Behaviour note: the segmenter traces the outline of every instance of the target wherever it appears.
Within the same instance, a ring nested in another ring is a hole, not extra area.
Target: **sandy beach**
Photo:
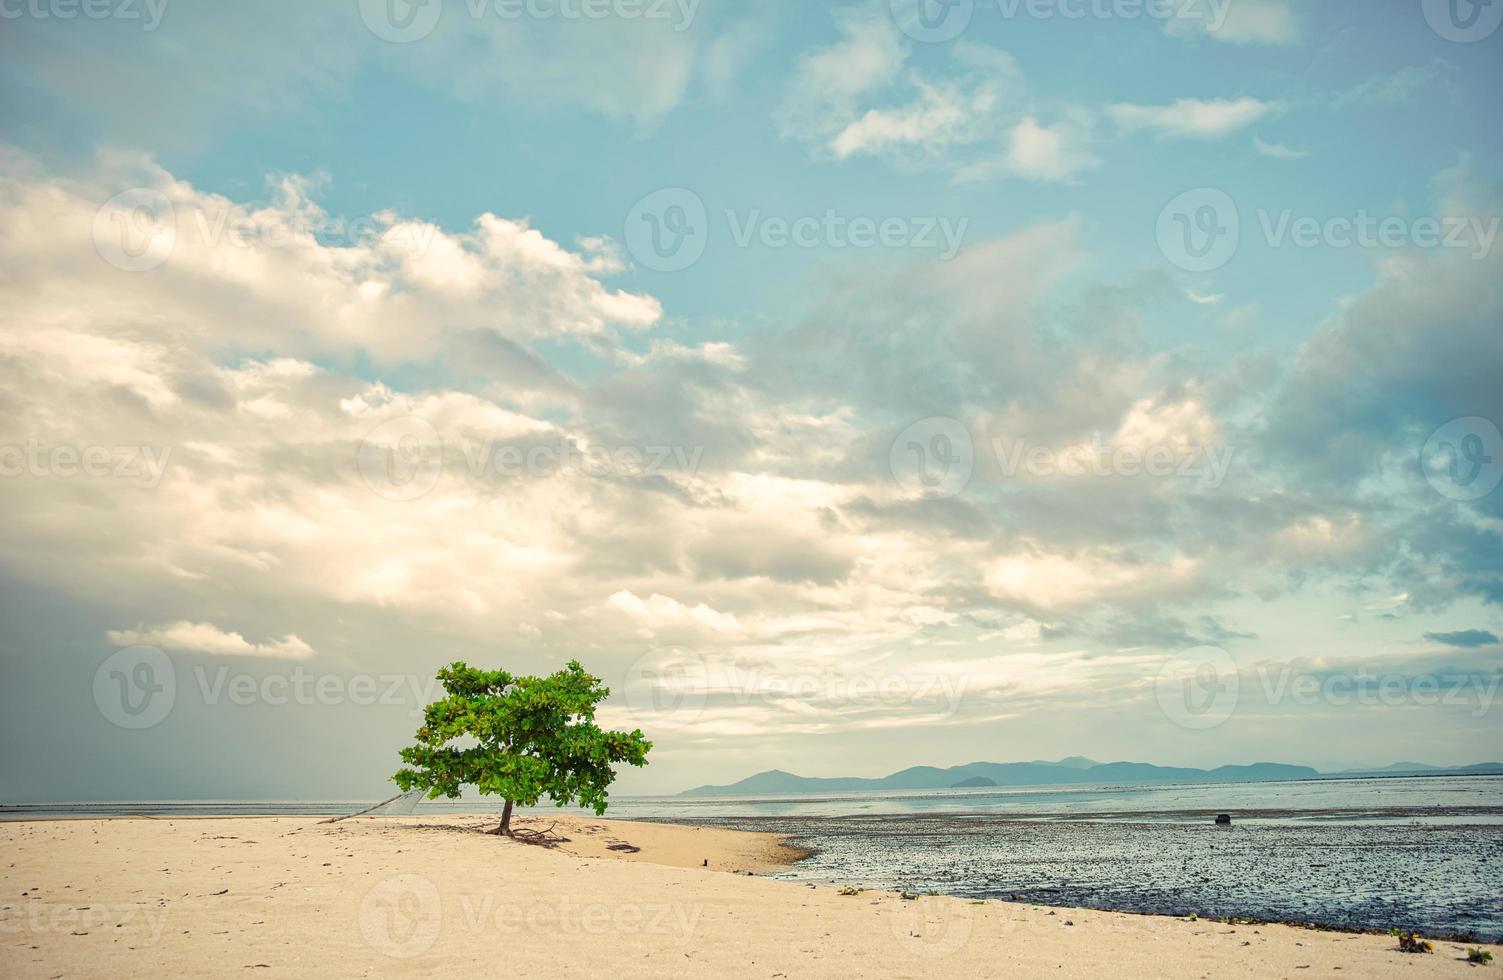
[[[1434,955],[1401,955],[1390,937],[1096,912],[872,891],[853,894],[756,876],[800,856],[771,835],[712,829],[547,815],[527,815],[516,826],[568,838],[548,848],[482,834],[492,818],[360,818],[329,825],[307,818],[57,820],[0,824],[5,855],[0,920],[5,975],[20,977],[219,975],[429,976],[503,973],[534,976],[899,977],[1375,977],[1476,976],[1459,944],[1438,941]]]

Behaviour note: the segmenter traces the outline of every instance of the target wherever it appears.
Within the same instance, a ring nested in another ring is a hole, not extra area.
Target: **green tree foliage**
[[[561,807],[575,801],[603,815],[607,807],[607,790],[620,763],[643,767],[652,744],[640,732],[605,731],[594,722],[596,706],[611,692],[573,660],[565,668],[546,677],[513,675],[507,672],[476,670],[459,661],[437,672],[447,696],[427,706],[414,745],[400,751],[404,766],[392,778],[405,791],[422,788],[430,799],[459,796],[462,785],[475,785],[482,794],[500,796],[505,802],[501,823],[494,833],[509,835],[512,805],[534,806],[545,794]]]

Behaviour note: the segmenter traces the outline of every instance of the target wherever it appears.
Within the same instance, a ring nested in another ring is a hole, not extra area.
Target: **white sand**
[[[1503,963],[1503,948],[1489,947],[1498,961],[1479,970],[1460,961],[1464,947],[1440,941],[1433,955],[1400,955],[1389,937],[1318,932],[1278,926],[1255,927],[934,897],[905,901],[887,892],[840,896],[836,890],[726,872],[770,867],[791,855],[767,834],[557,817],[569,843],[551,851],[465,830],[488,820],[414,817],[357,819],[327,826],[302,818],[44,821],[0,824],[4,858],[0,862],[0,975],[22,977],[212,975],[244,977],[499,975],[526,977],[1055,977],[1110,978],[1163,977],[1487,977]],[[523,827],[548,826],[551,814],[518,822]],[[642,849],[629,855],[606,847],[626,842]]]

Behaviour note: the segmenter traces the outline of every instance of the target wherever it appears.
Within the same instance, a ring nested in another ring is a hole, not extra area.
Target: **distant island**
[[[1210,770],[1132,762],[1101,763],[1079,756],[1059,760],[1006,763],[978,762],[946,768],[923,766],[908,768],[883,777],[805,777],[779,770],[769,770],[728,785],[703,785],[680,793],[685,796],[721,796],[832,792],[1097,784],[1124,784],[1249,782],[1406,775],[1503,775],[1503,763],[1484,763],[1462,767],[1444,768],[1403,762],[1379,769],[1322,773],[1311,767],[1274,763],[1223,766]]]

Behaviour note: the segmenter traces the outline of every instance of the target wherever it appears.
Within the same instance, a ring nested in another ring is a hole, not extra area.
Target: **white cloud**
[[[1013,128],[1009,138],[1005,160],[1007,169],[1015,175],[1039,180],[1065,182],[1086,170],[1092,169],[1099,165],[1100,160],[1086,149],[1088,138],[1080,125],[1067,121],[1052,127],[1041,125],[1032,117],[1026,117]]]
[[[738,634],[744,631],[734,615],[727,615],[700,602],[690,607],[671,597],[654,593],[644,600],[626,589],[612,594],[609,598],[609,604],[639,623],[645,629],[654,634],[663,629],[676,626],[690,626],[715,633]]]
[[[560,18],[498,15],[494,3],[446,3],[435,31],[413,44],[388,44],[367,30],[355,5],[266,0],[251,10],[232,5],[169,10],[161,30],[130,32],[79,32],[59,17],[10,20],[24,72],[88,117],[98,136],[164,148],[201,142],[207,134],[246,124],[324,125],[319,107],[340,104],[367,74],[385,73],[429,98],[454,98],[493,119],[495,108],[533,112],[584,111],[642,129],[652,128],[699,91],[726,94],[762,41],[765,14],[708,4],[664,5],[666,16]],[[145,104],[162,110],[149,115],[136,110]]]
[[[1107,113],[1123,129],[1128,131],[1147,130],[1167,138],[1198,139],[1218,139],[1242,130],[1256,122],[1282,111],[1284,107],[1281,102],[1245,97],[1234,99],[1180,99],[1169,105],[1157,106],[1122,103],[1110,106]]]
[[[1295,13],[1289,0],[1213,0],[1207,3],[1190,3],[1177,5],[1177,15],[1166,22],[1165,31],[1172,35],[1190,37],[1202,36],[1232,44],[1288,45],[1300,40],[1302,32],[1301,20]]]
[[[904,167],[924,166],[951,169],[967,179],[1011,173],[1042,179],[1063,179],[1095,162],[1080,146],[1085,140],[1076,121],[1045,130],[1034,120],[1020,130],[1027,94],[1020,68],[1009,53],[964,40],[945,46],[945,65],[920,69],[909,65],[910,45],[886,14],[874,7],[860,6],[835,13],[841,39],[803,55],[774,117],[783,136],[805,142],[836,161],[859,156],[878,156]],[[998,133],[1010,133],[1010,140],[998,141]]]
[[[468,231],[451,233],[429,223],[386,213],[348,217],[330,215],[308,197],[310,182],[286,179],[272,185],[270,202],[250,205],[199,190],[140,158],[105,157],[89,179],[7,179],[0,183],[0,208],[13,233],[4,244],[6,260],[44,282],[67,277],[82,291],[71,299],[91,309],[111,308],[119,320],[143,319],[187,339],[233,338],[246,349],[273,348],[304,353],[363,350],[379,360],[424,358],[460,334],[488,334],[514,339],[569,338],[608,343],[616,331],[648,328],[662,316],[658,300],[608,288],[595,277],[604,266],[600,244],[572,253],[522,221],[483,214]],[[134,341],[125,335],[86,341],[86,349],[65,357],[97,361],[101,370],[130,371],[130,367],[104,367]],[[31,296],[26,320],[51,330],[55,308],[43,297]],[[129,254],[143,247],[156,248],[150,268],[127,272]],[[249,323],[241,314],[249,302],[270,313]],[[80,276],[76,258],[93,255],[92,275]],[[160,204],[149,219],[135,207],[143,200]],[[141,355],[139,349],[122,359],[128,365]]]
[[[917,98],[910,104],[889,108],[872,108],[842,128],[831,141],[830,147],[839,159],[862,153],[875,153],[909,144],[937,147],[968,138],[965,134],[975,116],[988,110],[993,96],[984,92],[966,93],[950,88],[940,88],[916,79],[915,84],[919,91]]]
[[[1185,556],[1175,556],[1167,562],[1129,562],[1104,553],[1071,555],[1045,552],[1023,552],[995,559],[985,570],[985,585],[992,595],[1027,607],[1048,611],[1058,611],[1084,607],[1103,601],[1115,602],[1169,595],[1188,586],[1197,570],[1198,562]]]
[[[1305,158],[1309,155],[1307,151],[1297,149],[1283,144],[1267,142],[1254,135],[1253,142],[1254,147],[1258,153],[1271,158],[1285,160],[1296,160]]]
[[[1341,109],[1360,104],[1399,105],[1411,103],[1423,89],[1440,81],[1445,71],[1454,71],[1454,67],[1443,61],[1438,60],[1429,66],[1406,66],[1391,72],[1376,74],[1336,96],[1332,101],[1334,108]]]
[[[802,55],[790,80],[777,118],[784,135],[804,139],[826,139],[847,127],[860,113],[860,99],[896,80],[908,56],[907,45],[888,19],[860,8],[835,13],[840,40]]]
[[[107,633],[108,641],[117,646],[147,645],[174,651],[201,653],[218,656],[241,656],[300,660],[312,658],[314,650],[294,634],[264,643],[250,643],[240,633],[225,631],[210,623],[181,620],[152,627],[139,627],[133,630],[112,630]]]

